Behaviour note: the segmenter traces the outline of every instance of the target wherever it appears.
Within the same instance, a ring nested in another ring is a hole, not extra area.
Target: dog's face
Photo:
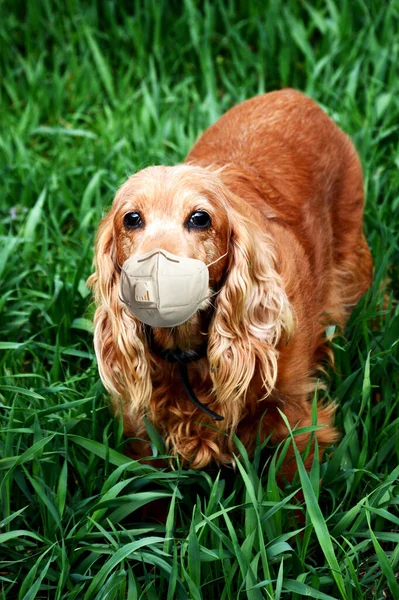
[[[176,255],[200,260],[207,264],[211,263],[226,253],[229,244],[230,226],[228,219],[228,214],[218,191],[212,183],[213,178],[201,168],[182,165],[174,167],[149,167],[132,176],[119,190],[116,196],[113,207],[114,240],[117,260],[120,266],[130,257],[144,254],[156,248],[161,248]],[[209,268],[210,287],[214,288],[223,276],[228,260],[228,255]]]

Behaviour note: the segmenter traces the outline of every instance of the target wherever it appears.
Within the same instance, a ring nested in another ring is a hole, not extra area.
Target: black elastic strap
[[[149,346],[157,355],[171,363],[176,362],[179,364],[179,373],[181,382],[188,397],[193,403],[198,408],[213,419],[217,421],[224,420],[224,417],[216,413],[199,401],[189,381],[187,365],[200,359],[205,357],[207,354],[207,344],[206,342],[194,350],[193,351],[185,352],[181,350],[165,350],[159,347],[155,342],[152,329],[148,327],[147,332]]]
[[[146,336],[149,347],[153,352],[163,359],[171,363],[175,362],[188,364],[189,363],[194,362],[207,356],[207,342],[205,342],[193,350],[185,351],[178,349],[164,349],[159,346],[155,340],[152,328],[146,325],[145,330]]]
[[[179,363],[179,372],[181,381],[185,391],[187,395],[194,405],[213,419],[217,421],[224,420],[224,417],[218,414],[199,401],[194,392],[189,381],[188,377],[188,373],[187,364]]]

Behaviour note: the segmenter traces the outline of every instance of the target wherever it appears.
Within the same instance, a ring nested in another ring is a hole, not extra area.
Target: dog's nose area
[[[179,248],[168,245],[168,247],[163,246],[159,245],[154,245],[150,247],[145,246],[140,248],[135,254],[138,257],[146,255],[150,255],[152,253],[159,252],[173,255],[179,257],[188,257],[188,255],[181,251]]]
[[[157,247],[143,254],[135,254],[124,264],[120,288],[122,301],[128,306],[130,311],[142,322],[153,327],[175,327],[187,322],[196,312],[208,294],[209,275],[205,264],[195,259],[177,256]]]
[[[156,250],[163,250],[171,254],[178,256],[185,257],[189,257],[189,250],[182,241],[171,235],[169,238],[164,238],[160,236],[155,236],[148,240],[143,240],[143,242],[135,252],[136,255],[143,255]]]

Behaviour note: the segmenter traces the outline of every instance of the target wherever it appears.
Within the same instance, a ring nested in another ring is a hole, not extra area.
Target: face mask
[[[209,276],[208,267],[215,263],[228,254],[226,253],[208,265],[199,260],[175,255],[159,248],[157,248],[145,254],[131,257],[125,261],[121,269],[120,298],[138,319],[148,325],[155,327],[172,327],[180,325],[189,319],[198,309],[201,303],[208,297]]]

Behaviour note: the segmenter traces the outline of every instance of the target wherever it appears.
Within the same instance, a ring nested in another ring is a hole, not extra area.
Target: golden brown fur
[[[143,418],[145,414],[166,439],[168,449],[198,469],[213,461],[222,464],[232,463],[232,433],[237,433],[250,452],[253,448],[260,419],[265,412],[260,435],[278,443],[288,434],[277,408],[285,413],[292,428],[312,424],[309,394],[314,388],[314,374],[326,353],[325,329],[328,324],[343,325],[353,307],[370,285],[372,276],[372,258],[362,232],[363,186],[360,162],[351,141],[313,101],[293,90],[285,90],[256,97],[231,109],[203,134],[188,154],[185,164],[172,167],[150,167],[134,175],[119,189],[111,209],[100,224],[96,243],[95,272],[90,279],[98,308],[95,317],[95,346],[102,380],[111,394],[116,412],[123,410],[126,436],[145,438]],[[160,246],[172,253],[211,262],[228,251],[228,256],[210,267],[210,285],[222,284],[218,296],[207,301],[215,306],[214,314],[202,309],[180,327],[154,330],[154,336],[160,347],[190,350],[207,340],[208,356],[189,366],[190,381],[199,399],[225,418],[215,423],[188,400],[178,377],[176,365],[165,362],[149,349],[143,326],[118,299],[120,266],[131,254],[141,254]],[[329,445],[338,437],[332,425],[333,407],[319,407],[317,424],[326,426],[316,433],[321,449]],[[183,225],[191,211],[205,209],[212,217],[212,229],[205,231],[189,231]],[[146,226],[138,231],[127,231],[122,223],[125,213],[138,209],[145,216]],[[149,454],[145,442],[132,444],[138,457]],[[304,434],[296,438],[300,450],[306,447],[309,437]]]

